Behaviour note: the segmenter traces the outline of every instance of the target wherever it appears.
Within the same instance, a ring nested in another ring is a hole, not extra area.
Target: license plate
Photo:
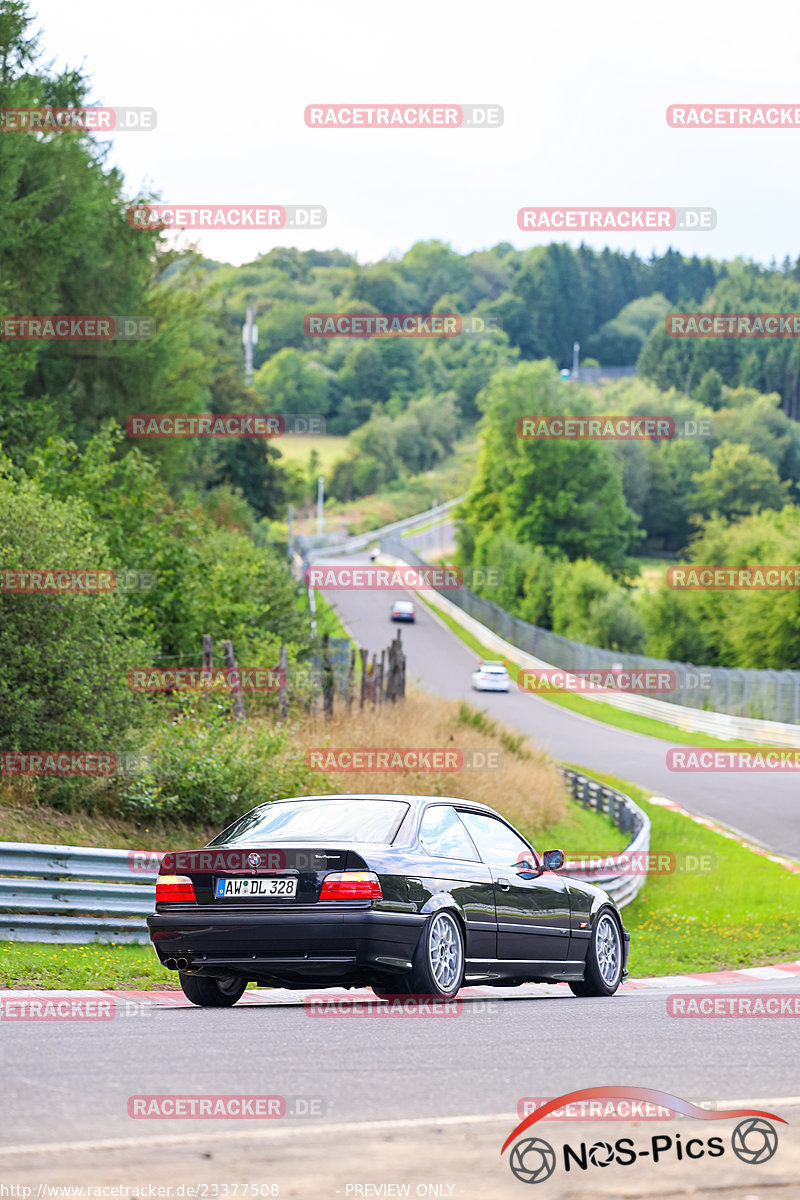
[[[259,897],[295,897],[297,889],[297,878],[292,876],[257,878],[217,878],[215,889],[215,898],[219,899]]]

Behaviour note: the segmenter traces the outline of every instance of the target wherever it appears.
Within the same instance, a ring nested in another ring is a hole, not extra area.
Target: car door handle
[[[499,878],[496,880],[498,887],[502,890],[509,890],[511,886],[511,882],[505,878]]]

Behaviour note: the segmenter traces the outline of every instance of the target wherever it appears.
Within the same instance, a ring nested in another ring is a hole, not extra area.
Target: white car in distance
[[[472,675],[472,689],[479,691],[496,691],[509,692],[511,684],[510,676],[503,662],[495,661],[480,661],[478,666]]]

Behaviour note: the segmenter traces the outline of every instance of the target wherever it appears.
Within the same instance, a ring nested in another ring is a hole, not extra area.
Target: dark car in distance
[[[177,972],[184,993],[195,1005],[226,1006],[238,1001],[248,982],[290,988],[370,986],[378,996],[409,995],[453,997],[464,984],[503,985],[564,980],[577,996],[611,996],[626,975],[629,937],[614,901],[600,888],[558,873],[565,860],[561,849],[540,854],[491,807],[454,798],[406,795],[329,795],[266,802],[243,815],[201,850],[168,852],[162,860],[156,890],[156,912],[147,919],[154,950],[164,966]]]

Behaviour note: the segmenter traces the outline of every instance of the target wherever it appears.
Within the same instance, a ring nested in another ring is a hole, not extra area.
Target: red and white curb
[[[687,819],[735,842],[743,848],[761,856],[793,873],[800,874],[800,862],[790,858],[778,855],[762,846],[749,840],[738,832],[734,830],[695,813],[691,812],[667,798],[658,796],[648,796],[645,802],[679,814]]]
[[[789,982],[800,976],[800,959],[773,965],[714,972],[690,973],[629,980],[622,985],[622,991],[695,987],[702,988],[749,984],[761,981]],[[149,1008],[195,1008],[179,990],[117,990],[67,989],[49,990],[25,989],[0,989],[0,1022],[6,1001],[34,999],[46,1002],[67,999],[74,1001],[112,1001],[121,1006],[127,1002]],[[336,1002],[350,1000],[379,1002],[370,989],[328,989],[300,990],[253,988],[245,991],[237,1005],[280,1006],[301,1006],[309,996]],[[469,987],[462,989],[458,997],[464,1001],[496,999],[530,999],[572,995],[565,984],[532,984],[513,988]]]
[[[750,983],[761,980],[790,980],[800,975],[800,959],[790,962],[764,966],[712,972],[697,972],[675,975],[628,980],[622,986],[625,990],[634,989],[695,986],[703,987]]]

